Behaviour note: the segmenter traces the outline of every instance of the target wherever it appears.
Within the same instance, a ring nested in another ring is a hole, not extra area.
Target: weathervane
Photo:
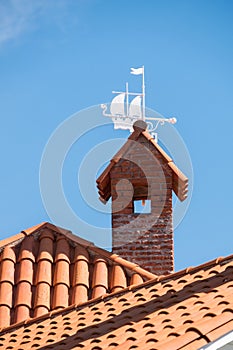
[[[107,104],[101,104],[101,108],[103,109],[103,115],[111,118],[114,124],[114,129],[129,129],[131,133],[133,130],[133,125],[136,120],[142,120],[147,122],[148,130],[157,140],[157,134],[152,132],[156,130],[159,124],[162,125],[166,122],[173,124],[177,123],[176,122],[176,118],[165,118],[147,117],[145,107],[145,83],[144,66],[138,68],[131,68],[131,74],[136,75],[142,75],[142,93],[137,93],[129,92],[128,83],[126,83],[126,92],[118,91],[112,91],[113,94],[117,94],[113,99],[110,105],[110,113],[106,113],[107,109]],[[129,104],[129,96],[134,96],[134,97]]]

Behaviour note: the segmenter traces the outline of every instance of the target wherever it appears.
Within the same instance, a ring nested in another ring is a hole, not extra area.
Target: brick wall
[[[130,146],[123,158],[112,169],[110,173],[111,183],[112,205],[112,238],[113,252],[118,254],[128,260],[136,263],[154,273],[158,275],[162,275],[171,273],[174,267],[173,258],[173,238],[172,215],[172,172],[157,149],[141,134],[137,142],[132,141]],[[151,201],[151,213],[144,214],[135,213],[135,201],[147,199]]]

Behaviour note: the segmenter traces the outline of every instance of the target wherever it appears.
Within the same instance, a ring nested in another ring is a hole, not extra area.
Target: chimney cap
[[[147,128],[147,123],[145,121],[141,120],[137,120],[133,125],[134,132],[135,131],[139,131],[141,132],[146,130]]]

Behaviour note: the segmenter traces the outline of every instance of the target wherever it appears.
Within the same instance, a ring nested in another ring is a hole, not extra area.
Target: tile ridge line
[[[69,230],[64,229],[60,227],[52,225],[52,227],[50,223],[47,223],[46,227],[51,226],[48,228],[54,229],[60,233],[65,235],[67,238],[72,240],[76,243],[81,245],[90,250],[100,255],[101,255],[110,260],[114,263],[118,264],[130,270],[134,273],[138,273],[139,274],[143,277],[150,279],[150,280],[159,277],[154,274],[144,269],[137,264],[131,262],[127,260],[122,258],[118,255],[108,251],[105,249],[97,246],[92,242],[78,236],[73,233]]]
[[[23,230],[16,234],[12,236],[5,238],[4,239],[0,241],[0,249],[5,247],[5,246],[20,240],[21,239],[32,234],[42,228],[48,224],[47,222],[43,222],[39,224],[31,227],[27,229]]]

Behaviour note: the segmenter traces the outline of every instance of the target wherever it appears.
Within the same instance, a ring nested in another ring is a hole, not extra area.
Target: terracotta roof
[[[212,261],[194,268],[190,268],[164,277],[157,277],[140,285],[127,287],[121,291],[99,297],[79,305],[73,305],[61,310],[50,312],[40,317],[5,328],[0,334],[0,346],[5,349],[74,349],[97,350],[117,348],[119,350],[136,349],[173,350],[192,350],[197,349],[214,340],[233,329],[233,256]]]
[[[94,298],[117,291],[122,290],[129,285],[141,283],[155,277],[155,275],[121,258],[117,255],[97,247],[92,243],[74,235],[70,231],[62,229],[48,223],[43,223],[0,242],[0,328],[31,318],[42,315],[51,311],[65,308],[72,304],[80,304]]]
[[[100,198],[102,200],[105,202],[108,201],[111,196],[110,179],[110,172],[114,165],[120,161],[124,156],[132,144],[132,141],[137,141],[140,135],[143,135],[145,139],[147,139],[159,152],[162,156],[164,160],[171,169],[173,178],[172,179],[173,190],[180,200],[183,201],[187,198],[188,188],[188,179],[179,169],[174,163],[173,161],[167,154],[158,144],[151,135],[151,134],[141,129],[136,129],[129,137],[127,141],[111,160],[107,167],[99,177],[96,182],[97,182],[97,186],[99,190]]]

